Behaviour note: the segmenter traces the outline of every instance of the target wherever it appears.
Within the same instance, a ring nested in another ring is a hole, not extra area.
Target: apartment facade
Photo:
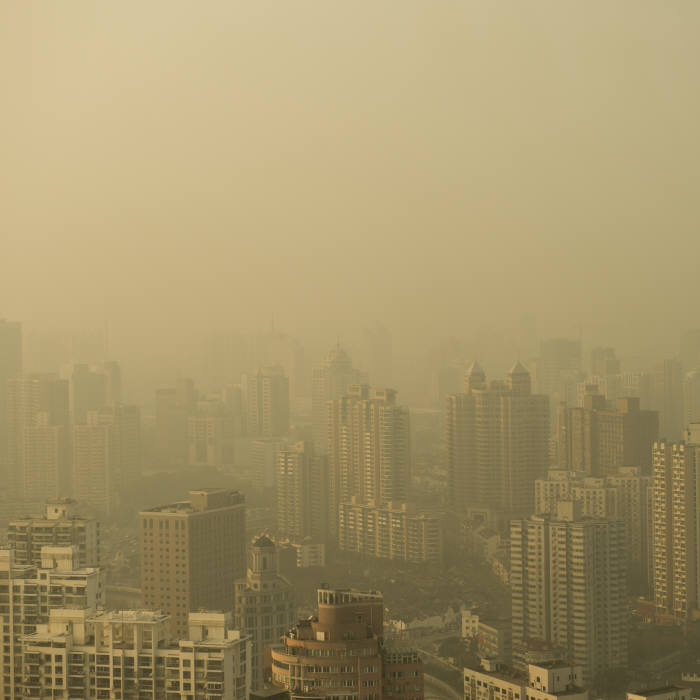
[[[549,402],[547,397],[532,394],[530,374],[519,362],[512,368],[505,381],[493,381],[487,384],[485,375],[478,363],[472,363],[465,376],[465,390],[463,394],[449,395],[446,400],[445,434],[448,477],[448,493],[452,509],[460,513],[472,513],[487,520],[499,514],[506,518],[532,513],[534,480],[545,475],[549,459]]]
[[[627,589],[624,527],[621,521],[582,517],[580,504],[573,502],[561,502],[556,516],[533,516],[528,519],[511,521],[511,573],[513,653],[516,667],[524,670],[528,652],[543,644],[561,649],[565,658],[582,667],[584,682],[588,683],[603,672],[627,665],[627,632],[626,609]]]
[[[150,509],[140,513],[140,541],[142,606],[150,610],[160,610],[168,614],[173,635],[183,637],[187,634],[188,614],[201,608],[228,611],[234,610],[234,581],[246,574],[246,547],[245,502],[242,494],[228,489],[202,489],[190,492],[188,500]]]
[[[75,610],[52,611],[49,622],[23,638],[22,649],[24,672],[20,688],[23,697],[50,697],[61,700],[93,699],[160,700],[183,698],[201,700],[248,700],[250,671],[249,640],[231,627],[231,614],[203,612],[188,615],[188,630],[184,640],[172,637],[167,616],[160,613],[140,610],[93,613]]]
[[[328,490],[328,526],[333,535],[337,534],[337,515],[340,504],[350,502],[354,496],[362,502],[372,501],[381,505],[391,502],[406,502],[410,481],[410,441],[408,408],[396,404],[396,392],[390,389],[371,391],[368,385],[353,385],[343,397],[329,403],[328,444],[329,485]]]
[[[700,423],[691,424],[686,434],[686,443],[655,442],[653,453],[654,468],[653,481],[653,588],[656,613],[659,618],[681,621],[689,618],[698,607],[699,585],[697,573],[699,545],[697,531],[698,485],[698,466],[700,459]]]
[[[22,682],[23,674],[22,637],[35,632],[38,626],[46,622],[51,611],[68,607],[78,610],[94,611],[104,602],[104,577],[98,568],[79,568],[79,555],[77,549],[72,547],[43,547],[41,566],[21,565],[16,562],[13,549],[0,549],[0,622],[3,643],[0,649],[0,696],[7,700],[23,697]]]
[[[391,559],[418,564],[431,564],[439,566],[443,563],[443,520],[441,516],[412,511],[407,504],[388,503],[384,506],[378,506],[372,501],[362,504],[357,498],[353,498],[350,503],[340,503],[338,519],[338,545],[340,550],[351,552],[375,558]]]

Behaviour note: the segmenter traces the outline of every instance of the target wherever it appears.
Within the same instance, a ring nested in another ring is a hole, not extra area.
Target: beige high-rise
[[[312,404],[313,438],[315,448],[318,454],[326,454],[328,450],[328,402],[339,399],[346,393],[351,386],[362,382],[361,374],[357,369],[353,368],[351,358],[338,344],[323,361],[315,366],[312,371]]]
[[[687,441],[683,443],[656,442],[654,446],[653,455],[654,468],[653,481],[653,558],[654,598],[657,614],[660,619],[685,620],[698,608],[698,538],[696,528],[698,501],[698,466],[700,462],[700,424],[692,424],[686,434]]]
[[[453,510],[461,513],[478,512],[499,520],[506,516],[526,515],[532,512],[535,479],[545,475],[548,463],[549,418],[547,396],[532,395],[530,376],[526,368],[517,362],[504,381],[492,381],[487,385],[485,374],[477,363],[473,363],[465,377],[465,393],[447,396],[446,439],[449,496]]]
[[[183,636],[187,633],[188,614],[201,608],[226,611],[234,611],[234,581],[245,575],[246,565],[245,505],[243,494],[227,489],[203,489],[189,492],[189,500],[153,508],[140,513],[141,584],[143,607],[152,610],[161,610],[170,615],[171,628],[176,635]]]
[[[624,526],[621,521],[580,517],[580,504],[569,502],[559,504],[557,517],[533,516],[525,520],[513,520],[511,524],[511,572],[513,653],[516,664],[523,668],[528,654],[536,647],[548,644],[560,650],[564,657],[583,668],[583,678],[586,683],[595,680],[600,673],[625,666],[627,662],[627,598]]]
[[[329,403],[329,528],[333,533],[337,533],[338,506],[349,501],[354,497],[365,503],[373,501],[379,506],[392,502],[406,502],[410,485],[409,418],[408,408],[396,404],[396,392],[390,389],[376,390],[372,396],[368,385],[353,385],[345,396]]]
[[[325,542],[327,538],[327,520],[328,516],[327,501],[328,479],[327,460],[325,456],[316,455],[311,442],[299,442],[289,448],[278,452],[275,459],[277,504],[277,531],[280,536],[287,538],[296,543],[301,543],[306,537],[315,542]]]

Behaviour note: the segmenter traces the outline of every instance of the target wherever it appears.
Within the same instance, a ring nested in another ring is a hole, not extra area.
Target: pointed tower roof
[[[530,373],[528,369],[518,360],[512,367],[509,372],[510,375],[529,375]]]
[[[468,377],[485,377],[485,373],[477,361],[473,361],[466,371],[465,376]]]
[[[266,535],[262,535],[253,542],[253,546],[261,548],[264,547],[270,547],[274,548],[274,544]]]

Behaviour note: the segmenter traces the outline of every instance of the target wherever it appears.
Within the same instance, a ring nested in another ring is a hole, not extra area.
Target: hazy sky
[[[35,327],[101,323],[105,310],[116,333],[161,332],[173,327],[254,326],[273,312],[286,329],[313,327],[317,320],[381,319],[394,329],[449,334],[484,323],[513,325],[524,311],[535,313],[541,328],[566,333],[579,326],[616,344],[661,333],[678,338],[673,325],[699,326],[700,165],[700,4],[695,0],[480,0],[439,1],[156,0],[84,1],[0,0],[0,313]]]

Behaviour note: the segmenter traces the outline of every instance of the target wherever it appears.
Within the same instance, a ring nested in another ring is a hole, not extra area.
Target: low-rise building
[[[582,672],[581,667],[569,665],[561,662],[533,665],[529,665],[526,673],[516,672],[502,664],[485,661],[480,669],[464,668],[464,700],[492,700],[496,698],[503,700],[588,700],[588,691],[581,686]]]
[[[644,690],[640,690],[626,693],[626,700],[691,700],[693,694],[690,688],[682,686],[669,685],[667,686]]]

